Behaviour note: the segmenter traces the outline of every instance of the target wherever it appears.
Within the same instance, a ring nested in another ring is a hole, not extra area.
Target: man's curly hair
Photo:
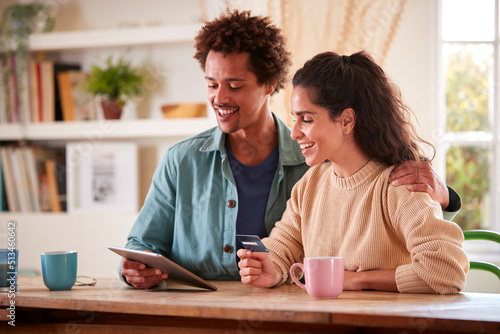
[[[250,54],[249,69],[256,74],[259,85],[277,82],[277,86],[273,94],[283,88],[287,78],[289,68],[291,64],[290,55],[286,48],[285,40],[280,29],[273,25],[268,17],[252,16],[249,11],[228,10],[218,18],[206,23],[194,40],[196,51],[194,58],[198,60],[203,71],[204,70],[208,54],[211,50],[222,53],[225,57],[232,53],[248,52]]]

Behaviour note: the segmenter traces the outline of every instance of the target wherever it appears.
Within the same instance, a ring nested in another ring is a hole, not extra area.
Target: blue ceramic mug
[[[77,251],[56,251],[54,252],[50,252],[42,253],[41,256],[42,271],[44,284],[51,290],[70,290],[75,283],[77,275]]]
[[[17,283],[17,273],[18,253],[18,249],[0,249],[0,291],[5,291],[9,292],[18,290]]]

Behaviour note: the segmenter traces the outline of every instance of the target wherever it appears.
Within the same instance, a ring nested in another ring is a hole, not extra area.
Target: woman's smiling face
[[[314,104],[309,98],[308,89],[297,85],[293,90],[291,97],[291,106],[292,114],[295,119],[291,134],[292,139],[297,140],[302,152],[306,159],[306,163],[310,166],[316,165],[328,159],[334,162],[338,159],[342,159],[345,153],[345,149],[343,144],[346,138],[343,132],[342,122],[340,121],[341,115],[337,121],[332,121],[327,110]]]

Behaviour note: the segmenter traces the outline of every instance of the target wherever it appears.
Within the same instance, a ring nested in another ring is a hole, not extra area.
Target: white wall
[[[436,34],[436,12],[437,5],[435,0],[409,0],[406,5],[402,20],[384,65],[386,72],[401,89],[404,99],[417,116],[420,126],[419,132],[426,140],[432,140],[433,129],[432,128],[436,111],[436,77],[435,60],[437,39]]]
[[[46,2],[56,3],[57,19],[55,31],[90,29],[101,29],[116,28],[126,26],[150,26],[170,24],[196,23],[201,20],[201,12],[198,5],[199,1],[195,0],[121,0],[82,0],[60,1],[55,0]]]

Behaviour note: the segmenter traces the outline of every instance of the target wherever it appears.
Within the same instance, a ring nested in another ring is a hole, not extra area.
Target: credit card
[[[237,238],[242,244],[244,248],[253,252],[260,252],[269,253],[269,251],[263,243],[261,239],[256,235],[245,235],[237,234],[236,236]]]

